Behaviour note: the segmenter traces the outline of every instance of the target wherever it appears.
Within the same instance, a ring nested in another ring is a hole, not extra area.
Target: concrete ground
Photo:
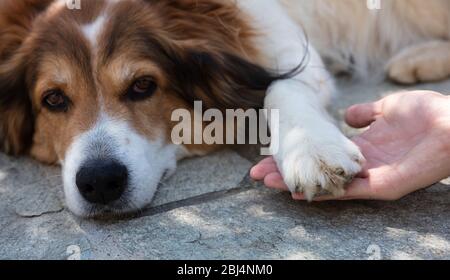
[[[0,259],[208,259],[426,259],[450,259],[450,179],[395,202],[332,202],[313,204],[293,201],[288,194],[266,189],[247,178],[248,171],[257,155],[256,149],[241,148],[220,152],[207,157],[188,160],[181,163],[176,175],[161,186],[153,205],[136,218],[118,221],[95,221],[78,219],[65,209],[59,168],[44,166],[25,158],[16,159],[0,154]],[[333,108],[337,116],[341,117],[344,109],[351,104],[375,100],[388,92],[402,88],[385,83],[377,85],[365,85],[340,82],[342,95]],[[419,85],[415,88],[437,90],[450,94],[450,81],[438,84]],[[349,135],[355,132],[343,127]]]

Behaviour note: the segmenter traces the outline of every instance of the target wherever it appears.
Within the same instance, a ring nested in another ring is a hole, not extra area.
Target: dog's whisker
[[[296,183],[312,197],[318,188],[338,190],[334,193],[343,192],[346,181],[354,176],[363,158],[357,146],[343,134],[327,112],[325,102],[336,88],[332,72],[378,81],[378,71],[398,82],[438,81],[448,76],[449,43],[438,30],[448,30],[447,20],[435,21],[426,33],[416,22],[419,17],[423,26],[431,25],[426,16],[420,16],[422,10],[450,19],[449,6],[438,1],[425,9],[421,1],[415,1],[405,14],[402,4],[385,3],[384,12],[364,1],[333,1],[317,0],[311,5],[298,1],[267,0],[260,5],[245,0],[223,1],[203,0],[204,9],[215,13],[201,13],[196,5],[179,5],[173,3],[197,1],[160,1],[156,6],[147,1],[128,1],[122,10],[115,1],[85,1],[86,7],[76,12],[52,13],[57,1],[44,1],[38,5],[23,5],[22,1],[0,1],[0,41],[0,150],[15,155],[28,153],[41,162],[61,164],[63,176],[56,169],[42,168],[35,174],[44,178],[24,177],[18,163],[3,172],[1,178],[26,189],[59,185],[63,182],[67,205],[73,212],[94,217],[102,214],[116,216],[135,210],[140,213],[153,196],[157,187],[169,188],[168,178],[176,166],[177,161],[185,157],[208,154],[213,148],[205,143],[209,136],[202,133],[199,145],[189,143],[196,135],[196,116],[176,116],[179,111],[206,113],[210,108],[219,112],[248,110],[257,115],[261,107],[269,114],[262,125],[270,128],[270,147],[284,179],[292,189]],[[258,119],[245,114],[245,126],[261,127]],[[239,142],[239,135],[224,134],[221,140],[230,136]],[[39,110],[33,110],[33,106],[39,94]],[[429,60],[438,65],[426,71]],[[156,96],[173,96],[160,102]],[[120,98],[103,92],[114,93],[123,92]],[[226,129],[228,116],[222,115]],[[395,25],[393,29],[382,22],[389,22]],[[358,27],[349,33],[348,25]],[[93,93],[103,97],[93,100]],[[177,136],[175,127],[183,128]],[[181,120],[175,125],[173,118]],[[201,108],[195,111],[198,102]]]

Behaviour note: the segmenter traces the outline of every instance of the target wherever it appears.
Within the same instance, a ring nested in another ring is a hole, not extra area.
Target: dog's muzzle
[[[76,175],[76,185],[82,197],[91,203],[96,204],[106,205],[112,202],[119,200],[122,196],[127,188],[129,174],[126,166],[115,160],[111,159],[97,159],[93,160],[90,160],[83,164],[81,166]]]

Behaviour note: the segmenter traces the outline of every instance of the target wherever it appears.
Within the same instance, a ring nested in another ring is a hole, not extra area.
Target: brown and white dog
[[[323,61],[334,71],[346,71],[361,77],[371,76],[385,68],[392,79],[405,83],[444,79],[450,75],[450,0],[381,0],[381,10],[371,11],[363,0],[80,0],[81,9],[69,9],[66,0],[0,0],[0,147],[4,152],[15,155],[28,154],[44,163],[61,164],[67,205],[75,214],[86,217],[112,212],[116,213],[133,212],[149,204],[161,179],[175,170],[177,160],[187,156],[206,154],[216,147],[205,145],[174,145],[170,139],[172,111],[179,108],[192,109],[193,100],[201,100],[209,108],[264,108],[280,110],[279,136],[280,148],[275,157],[286,182],[292,192],[303,192],[310,198],[323,189],[340,196],[346,183],[359,171],[364,160],[357,147],[343,135],[328,117],[324,107],[333,89],[333,83]],[[295,71],[303,60],[302,71]]]

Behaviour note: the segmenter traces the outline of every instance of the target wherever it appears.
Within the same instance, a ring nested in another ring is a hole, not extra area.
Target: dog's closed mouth
[[[325,108],[335,90],[334,82],[322,58],[327,58],[331,70],[348,71],[364,77],[380,64],[389,66],[387,76],[398,81],[412,83],[419,81],[438,80],[448,76],[450,54],[448,24],[450,16],[447,0],[416,1],[385,1],[382,11],[370,11],[365,0],[340,1],[222,0],[121,1],[99,0],[80,0],[80,10],[58,0],[0,0],[0,150],[13,155],[27,154],[44,163],[61,165],[66,205],[75,215],[94,218],[127,216],[131,213],[138,213],[150,205],[158,187],[176,170],[177,161],[192,156],[203,156],[239,138],[236,127],[229,130],[228,124],[236,124],[235,119],[227,120],[227,111],[240,112],[255,131],[264,130],[250,116],[264,106],[271,137],[267,155],[272,155],[287,187],[293,193],[302,192],[309,201],[324,191],[342,195],[349,180],[361,171],[364,159],[357,145],[346,137],[328,115]],[[176,137],[189,140],[180,144],[174,136],[177,127],[182,128]],[[223,118],[212,134],[213,118]],[[201,110],[196,109],[196,103],[202,103]],[[266,142],[260,138],[254,142]]]

